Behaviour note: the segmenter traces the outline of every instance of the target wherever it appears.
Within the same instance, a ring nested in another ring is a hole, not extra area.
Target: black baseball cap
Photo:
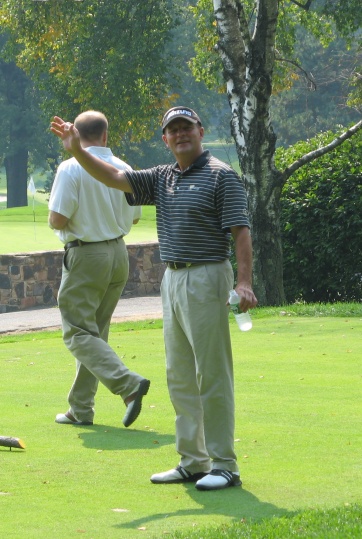
[[[169,123],[173,120],[177,118],[181,118],[195,124],[200,123],[198,124],[202,125],[201,121],[199,117],[196,112],[187,107],[180,106],[174,107],[168,110],[165,114],[162,121],[162,132]]]

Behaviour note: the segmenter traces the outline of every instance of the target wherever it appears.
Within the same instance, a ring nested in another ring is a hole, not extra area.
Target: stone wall
[[[16,254],[0,255],[0,313],[21,310],[37,306],[51,306],[55,304],[61,278],[63,250],[57,251],[47,251],[23,254]],[[122,295],[127,296],[143,296],[159,294],[160,290],[160,285],[165,268],[160,259],[159,243],[149,243],[131,244],[127,245],[129,256],[130,271],[128,281]]]

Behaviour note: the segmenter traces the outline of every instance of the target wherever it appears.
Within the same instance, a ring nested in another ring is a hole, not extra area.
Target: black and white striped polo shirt
[[[249,226],[246,191],[239,177],[233,169],[211,155],[209,151],[205,151],[187,170],[181,172],[178,165],[163,165],[140,171],[126,171],[126,175],[134,194],[125,194],[130,205],[156,205],[157,228],[161,258],[164,261],[193,262],[205,262],[222,261],[230,257],[230,226]]]

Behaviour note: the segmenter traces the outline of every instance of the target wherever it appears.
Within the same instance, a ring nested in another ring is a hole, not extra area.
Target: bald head
[[[96,111],[86,111],[77,116],[74,122],[75,127],[78,129],[81,139],[82,145],[96,145],[105,146],[107,141],[108,123],[107,119],[103,113]]]

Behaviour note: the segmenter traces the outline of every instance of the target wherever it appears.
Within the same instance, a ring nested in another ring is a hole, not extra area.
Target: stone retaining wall
[[[22,310],[37,306],[51,306],[55,304],[61,278],[63,250],[57,251],[46,251],[23,254],[16,254],[0,255],[0,313]],[[129,278],[122,296],[143,296],[159,294],[160,290],[160,285],[165,268],[160,259],[159,243],[151,243],[131,244],[127,245],[130,268]]]

